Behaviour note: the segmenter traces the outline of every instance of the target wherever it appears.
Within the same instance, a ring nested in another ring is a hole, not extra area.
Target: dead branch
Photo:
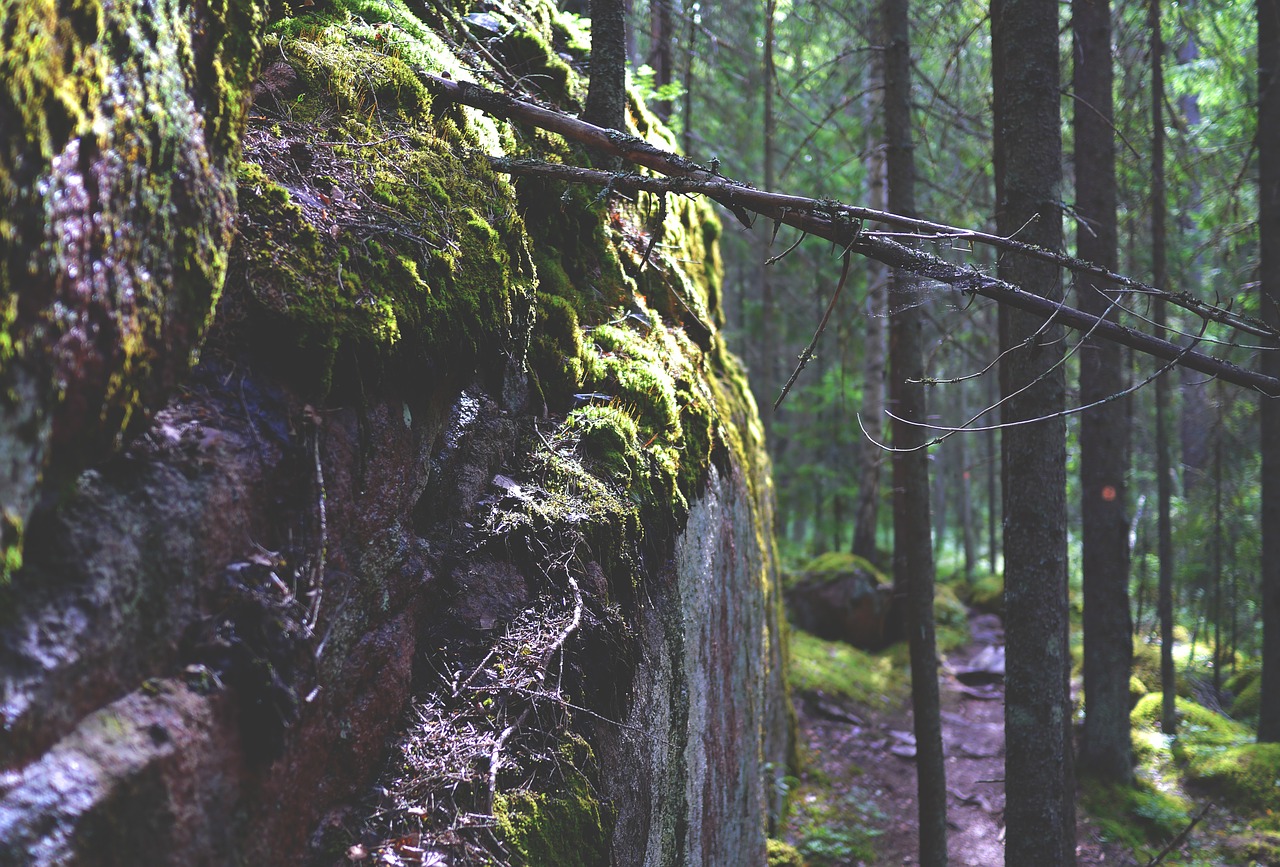
[[[1131,291],[1163,299],[1198,316],[1261,337],[1277,338],[1280,334],[1262,321],[1207,303],[1185,292],[1171,293],[1090,262],[1006,237],[877,210],[847,205],[832,200],[808,198],[760,190],[726,178],[688,158],[662,150],[637,137],[597,127],[566,114],[498,93],[468,82],[457,82],[423,73],[424,84],[433,92],[493,115],[538,126],[598,150],[667,175],[673,181],[679,178],[713,185],[704,189],[665,187],[669,191],[702,193],[729,207],[742,222],[749,224],[740,211],[745,207],[802,229],[806,228],[794,220],[781,217],[777,213],[816,216],[826,222],[851,227],[864,220],[910,229],[926,240],[968,241],[1052,263],[1073,272],[1093,276]]]
[[[1147,862],[1146,867],[1155,867],[1163,861],[1170,853],[1183,845],[1192,830],[1207,814],[1213,806],[1212,801],[1203,807],[1200,811],[1180,833],[1173,838],[1157,855]]]
[[[1255,390],[1270,397],[1280,396],[1280,380],[1225,360],[1116,323],[1023,290],[1014,285],[985,274],[972,266],[955,264],[928,253],[858,231],[858,220],[845,220],[843,214],[825,215],[815,209],[819,201],[756,190],[707,173],[707,177],[682,176],[661,178],[633,174],[619,175],[588,169],[524,160],[490,157],[495,170],[514,175],[533,175],[630,192],[701,194],[733,208],[747,208],[882,263],[946,284],[966,295],[980,295],[1083,332],[1088,332],[1163,360]],[[798,202],[805,203],[805,210],[793,206]]]

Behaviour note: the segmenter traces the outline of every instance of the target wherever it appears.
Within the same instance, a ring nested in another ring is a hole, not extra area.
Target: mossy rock
[[[938,584],[935,588],[934,615],[938,647],[941,652],[946,652],[962,646],[968,642],[970,635],[967,608],[960,600],[952,587]]]
[[[1190,746],[1183,751],[1187,761],[1187,772],[1190,777],[1201,781],[1220,794],[1237,809],[1248,814],[1272,816],[1280,812],[1280,786],[1276,785],[1280,777],[1280,744],[1237,743],[1233,745]]]
[[[1231,709],[1232,716],[1240,720],[1247,720],[1256,721],[1259,715],[1261,702],[1261,677],[1255,677],[1247,682],[1247,684],[1232,702]]]
[[[1133,644],[1132,676],[1137,678],[1148,692],[1160,693],[1161,689],[1161,646],[1157,643],[1149,643],[1140,637],[1135,637]],[[1175,693],[1181,698],[1194,699],[1194,690],[1192,682],[1187,677],[1185,665],[1179,663],[1179,657],[1185,660],[1185,653],[1176,652],[1181,648],[1175,648]]]
[[[1251,738],[1251,734],[1245,726],[1218,714],[1189,699],[1178,697],[1176,701],[1176,710],[1178,721],[1178,743],[1185,749],[1200,749],[1206,747],[1219,747],[1240,743]],[[1154,730],[1159,730],[1162,711],[1162,695],[1158,692],[1153,692],[1141,697],[1130,714],[1133,727]]]

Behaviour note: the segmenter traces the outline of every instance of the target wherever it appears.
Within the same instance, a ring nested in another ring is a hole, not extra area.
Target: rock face
[[[454,20],[421,20],[399,2],[334,2],[312,16],[262,23],[233,4],[176,5],[164,32],[128,42],[141,61],[129,67],[120,54],[129,4],[90,14],[72,34],[96,63],[61,71],[86,87],[163,74],[168,39],[195,47],[179,57],[204,140],[216,143],[211,183],[236,173],[238,209],[175,191],[165,219],[225,233],[234,215],[238,241],[225,260],[195,256],[180,234],[136,224],[147,240],[144,259],[118,253],[120,272],[166,274],[176,331],[145,330],[185,358],[206,327],[177,271],[196,267],[221,300],[196,368],[152,366],[164,388],[124,377],[140,434],[107,460],[53,448],[61,404],[9,405],[0,436],[6,521],[23,529],[23,563],[0,593],[0,864],[334,864],[362,852],[444,863],[759,864],[791,751],[768,471],[749,389],[719,336],[718,223],[705,207],[686,201],[595,204],[595,193],[495,178],[475,149],[585,161],[565,143],[431,102],[416,71],[462,72]],[[546,4],[506,9],[487,52],[566,105],[580,96],[581,38]],[[57,290],[18,293],[17,261],[52,288],[103,261],[99,244],[81,261],[23,253],[48,216],[36,187],[0,186],[23,232],[1,231],[0,325],[56,302]],[[264,44],[270,53],[245,130],[209,108],[228,80],[247,88],[248,71],[216,64],[217,46]],[[58,374],[96,422],[69,433],[98,441],[126,428],[95,367]],[[24,332],[20,358],[0,339],[0,369],[42,389],[41,339],[62,340],[57,327]],[[57,166],[59,147],[21,155],[32,178]],[[38,510],[40,474],[75,482]],[[142,113],[118,117],[124,139],[153,122]],[[640,107],[632,106],[637,133],[662,136]],[[0,130],[19,114],[0,96]],[[36,412],[39,424],[10,422],[18,410]],[[641,265],[651,232],[664,240]],[[142,157],[139,178],[161,171]]]

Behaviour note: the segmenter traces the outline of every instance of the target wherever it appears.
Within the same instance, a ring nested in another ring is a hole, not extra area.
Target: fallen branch
[[[532,175],[631,192],[702,194],[729,207],[748,209],[834,243],[844,249],[953,287],[963,293],[983,296],[1044,318],[1054,317],[1056,321],[1077,331],[1088,332],[1163,360],[1275,397],[1280,396],[1280,380],[1225,360],[1119,324],[1023,290],[1014,285],[992,277],[968,265],[959,265],[896,242],[858,231],[858,221],[844,219],[841,213],[826,217],[811,209],[814,201],[756,190],[710,174],[705,178],[690,176],[660,178],[634,174],[619,175],[602,171],[524,160],[490,157],[494,169],[512,175]],[[809,202],[811,210],[803,210],[779,203]]]
[[[1072,272],[1093,276],[1131,291],[1160,298],[1195,315],[1260,337],[1280,337],[1278,331],[1260,320],[1207,303],[1185,292],[1175,294],[1078,258],[1006,237],[873,209],[847,205],[828,199],[815,199],[760,190],[719,176],[718,172],[685,157],[662,150],[637,137],[591,125],[572,116],[498,93],[468,82],[458,82],[423,73],[424,84],[433,92],[499,117],[528,123],[557,133],[592,148],[675,178],[713,184],[720,196],[708,189],[696,190],[730,207],[742,222],[750,223],[739,210],[744,207],[769,215],[797,228],[797,223],[777,216],[776,211],[811,214],[852,227],[864,220],[926,233],[922,239],[971,242],[1055,264]]]
[[[1156,867],[1173,851],[1181,847],[1193,829],[1207,814],[1212,807],[1213,803],[1207,803],[1182,831],[1177,835],[1153,858],[1147,862],[1146,867]]]

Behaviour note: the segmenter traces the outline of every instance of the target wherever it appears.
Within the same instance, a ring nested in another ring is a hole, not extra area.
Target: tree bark
[[[1129,686],[1133,658],[1128,587],[1129,560],[1127,506],[1128,445],[1127,404],[1113,400],[1083,414],[1080,424],[1080,485],[1082,514],[1084,731],[1080,761],[1082,771],[1097,778],[1127,784],[1133,780]],[[1114,271],[1118,268],[1110,0],[1074,0],[1072,7],[1074,75],[1074,117],[1077,255]],[[1125,389],[1125,369],[1120,345],[1089,336],[1080,350],[1080,394],[1082,404],[1100,401]],[[1110,302],[1114,286],[1086,274],[1076,279],[1077,303],[1081,310],[1100,317],[1117,318]]]
[[[591,51],[589,65],[589,85],[583,116],[586,121],[601,128],[626,131],[626,31],[623,0],[590,0],[591,34]],[[616,157],[607,158],[607,165],[620,164]]]
[[[868,440],[882,442],[885,389],[885,316],[887,311],[888,269],[877,261],[867,271],[867,288],[863,322],[865,326],[863,378],[862,421]],[[873,207],[887,207],[885,153],[883,136],[884,80],[885,64],[882,52],[872,52],[866,67],[867,81],[864,118],[868,131],[867,179],[869,199]],[[880,566],[877,544],[881,474],[883,459],[880,449],[872,447],[863,459],[859,470],[852,553]]]
[[[1006,864],[1015,867],[1038,864],[1071,865],[1075,864],[1075,809],[1069,677],[1065,467],[1065,424],[1060,417],[1027,426],[1008,427],[1002,431],[1007,672],[1005,716],[1006,738]],[[1017,232],[1050,251],[1061,247],[1061,136],[1057,4],[1049,0],[992,0],[991,9],[995,167],[998,230],[1005,235]],[[1043,323],[1014,309],[1000,309],[1001,375],[1004,423],[1060,412],[1065,403],[1061,329],[1054,326],[1033,338]],[[1055,301],[1062,297],[1061,273],[1056,267],[1008,255],[999,265],[999,276]]]
[[[1156,380],[1156,451],[1158,550],[1159,568],[1157,605],[1161,637],[1162,731],[1169,736],[1176,733],[1176,699],[1173,655],[1173,563],[1171,517],[1172,480],[1169,435],[1169,386],[1167,375]],[[1164,44],[1161,33],[1159,0],[1149,0],[1149,25],[1151,42],[1152,84],[1152,245],[1153,279],[1167,281],[1165,176],[1164,172],[1163,67]],[[1156,299],[1153,318],[1158,336],[1163,338],[1167,319],[1166,306],[1163,299]]]
[[[922,316],[914,300],[916,281],[909,272],[897,270],[892,274],[889,292],[890,328],[890,401],[894,408],[892,465],[894,537],[893,580],[896,598],[906,598],[905,619],[910,653],[914,731],[916,737],[920,859],[921,867],[942,867],[947,864],[946,779],[941,731],[937,652],[933,611],[934,573],[930,533],[928,454],[921,446],[925,438],[923,428],[906,422],[923,422],[927,415],[923,381]],[[885,37],[885,135],[889,209],[909,215],[914,212],[914,165],[911,120],[911,101],[909,3],[904,0],[881,0]]]
[[[654,71],[654,88],[660,92],[673,83],[673,56],[672,43],[674,34],[671,0],[650,0],[651,26],[652,30],[650,51],[647,60]],[[672,105],[670,99],[655,99],[650,106],[655,114],[665,122],[669,119]]]
[[[1260,109],[1258,127],[1261,268],[1259,286],[1262,317],[1270,324],[1280,326],[1280,2],[1276,0],[1257,0]],[[1263,659],[1262,692],[1258,740],[1266,742],[1280,742],[1280,400],[1260,398],[1262,471],[1261,486],[1263,619]],[[1268,341],[1273,350],[1260,354],[1260,368],[1265,375],[1280,377],[1280,340]]]

